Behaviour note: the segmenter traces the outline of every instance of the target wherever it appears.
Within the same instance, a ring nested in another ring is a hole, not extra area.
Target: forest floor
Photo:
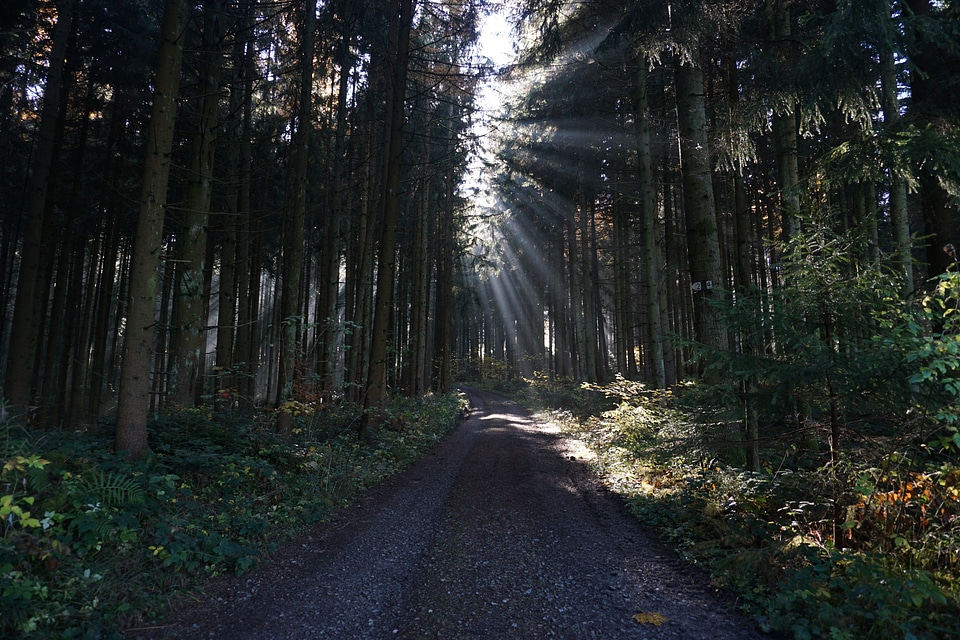
[[[380,485],[364,498],[283,547],[253,571],[239,578],[220,578],[208,584],[202,596],[181,600],[169,618],[153,627],[126,630],[126,640],[171,638],[276,639],[323,638],[518,638],[770,639],[755,624],[737,611],[733,598],[710,587],[708,575],[682,561],[629,513],[618,497],[607,491],[558,430],[537,421],[517,405],[496,394],[467,389],[473,408],[461,425],[422,460]]]

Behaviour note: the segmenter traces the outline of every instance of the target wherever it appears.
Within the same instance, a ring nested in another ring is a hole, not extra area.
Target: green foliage
[[[558,408],[570,411],[577,417],[585,417],[610,406],[610,396],[606,396],[587,384],[578,387],[572,384],[572,380],[568,378],[555,378],[536,371],[531,379],[524,379],[524,386],[520,388],[516,394],[522,403],[532,407],[549,407]]]
[[[75,499],[101,504],[110,507],[122,507],[126,505],[140,504],[144,501],[145,495],[143,487],[135,478],[124,476],[116,472],[108,472],[102,470],[78,481],[71,486],[70,490]]]
[[[657,526],[688,560],[709,567],[717,586],[734,589],[767,627],[801,638],[946,637],[960,625],[960,464],[960,275],[944,274],[933,291],[917,303],[902,299],[894,275],[857,257],[867,244],[857,232],[838,233],[828,211],[804,219],[789,243],[775,248],[783,257],[783,285],[771,292],[743,294],[718,302],[738,344],[734,352],[694,345],[707,366],[705,380],[656,395],[636,383],[619,379],[608,385],[588,385],[589,390],[618,400],[618,407],[589,415],[559,411],[553,415],[593,451],[594,465],[645,521]],[[760,472],[744,471],[745,420],[750,413],[758,420]],[[827,432],[838,446],[829,459],[817,442]],[[546,398],[565,397],[559,388]]]
[[[478,388],[494,390],[504,393],[512,393],[517,392],[524,388],[525,383],[517,373],[516,367],[506,361],[497,358],[489,357],[482,359],[473,357],[454,361],[455,378],[468,383]]]
[[[619,406],[587,418],[576,418],[567,411],[552,411],[551,418],[592,452],[588,457],[609,486],[622,495],[641,520],[658,528],[686,560],[709,568],[716,586],[736,591],[747,609],[767,628],[798,638],[860,638],[871,637],[946,638],[960,623],[960,466],[922,445],[901,444],[901,451],[880,457],[868,449],[851,451],[841,464],[824,466],[794,446],[778,451],[774,446],[763,449],[765,472],[757,473],[722,463],[716,452],[718,424],[701,424],[704,413],[689,410],[691,388],[678,393],[652,393],[636,383],[621,380],[591,388],[620,400]],[[831,539],[837,504],[844,515],[839,542]]]
[[[960,355],[960,274],[953,272],[941,275],[938,285],[932,293],[923,299],[917,318],[907,323],[906,332],[913,341],[913,347],[906,355],[906,361],[916,369],[909,381],[918,386],[926,402],[917,408],[921,411],[930,411],[939,425],[936,445],[945,450],[960,451]]]
[[[904,305],[899,299],[898,282],[891,272],[857,258],[865,243],[863,236],[855,231],[839,233],[827,213],[803,218],[800,229],[787,244],[776,247],[783,255],[783,285],[771,293],[738,293],[735,298],[718,301],[728,326],[738,338],[738,348],[733,351],[698,348],[708,367],[707,380],[712,382],[713,404],[736,406],[747,400],[760,414],[761,422],[773,425],[795,426],[796,420],[823,421],[829,414],[831,401],[837,403],[848,421],[863,415],[882,415],[908,403],[909,389],[903,367],[904,344],[897,340]]]
[[[944,591],[928,573],[889,565],[881,559],[857,554],[843,554],[827,551],[815,562],[786,572],[775,595],[766,605],[767,627],[790,632],[798,640],[813,638],[851,639],[869,637],[944,638],[956,630],[956,599],[949,599]]]
[[[456,424],[463,410],[463,399],[451,394],[422,399],[390,398],[391,421],[375,447],[359,438],[351,425],[360,408],[345,405],[298,413],[290,439],[274,434],[269,415],[246,421],[231,413],[216,414],[200,409],[178,410],[156,416],[150,425],[153,450],[145,461],[134,463],[110,452],[111,434],[47,434],[41,438],[8,424],[6,453],[0,477],[0,534],[0,637],[118,637],[118,629],[157,614],[172,591],[225,572],[240,575],[255,565],[262,553],[304,525],[318,521],[372,485],[416,459]]]

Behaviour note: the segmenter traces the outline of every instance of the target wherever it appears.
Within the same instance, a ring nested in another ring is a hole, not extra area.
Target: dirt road
[[[474,408],[462,425],[423,460],[387,482],[364,500],[285,548],[251,574],[214,585],[210,599],[181,612],[162,627],[127,633],[127,638],[311,639],[443,638],[536,639],[624,638],[741,639],[765,638],[723,598],[713,592],[705,576],[680,562],[653,539],[571,454],[561,436],[500,396],[468,389]],[[646,624],[633,621],[637,613],[656,614],[664,619],[648,616]]]

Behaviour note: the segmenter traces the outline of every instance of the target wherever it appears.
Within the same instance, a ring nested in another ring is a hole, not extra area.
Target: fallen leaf
[[[651,612],[641,612],[632,616],[632,619],[639,624],[650,624],[655,626],[659,626],[668,620],[667,618],[657,613]]]

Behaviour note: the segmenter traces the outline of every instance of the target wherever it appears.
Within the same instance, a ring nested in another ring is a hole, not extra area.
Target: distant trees
[[[4,384],[5,393],[15,410],[25,411],[31,400],[31,387],[34,380],[34,362],[37,358],[40,339],[38,317],[46,304],[39,292],[43,290],[45,271],[52,256],[51,248],[44,244],[44,233],[51,231],[52,212],[48,202],[57,148],[61,143],[60,123],[64,117],[63,102],[66,98],[65,85],[69,78],[65,73],[66,56],[73,26],[75,0],[61,0],[45,17],[54,21],[49,46],[47,75],[44,83],[37,132],[36,151],[32,165],[29,186],[26,190],[30,195],[22,222],[21,256],[12,324],[9,341],[9,359]]]
[[[211,405],[245,411],[256,405],[277,406],[292,398],[322,403],[344,396],[377,409],[388,384],[420,395],[449,382],[452,336],[442,303],[451,295],[460,252],[455,219],[463,206],[456,189],[465,170],[474,70],[469,62],[482,3],[435,0],[406,4],[406,28],[394,36],[410,53],[398,64],[387,48],[389,24],[402,16],[343,0],[308,2],[238,0],[168,3],[165,23],[158,2],[40,0],[0,10],[0,146],[12,161],[0,184],[0,277],[3,281],[0,362],[4,372],[2,395],[37,427],[87,425],[119,404],[117,447],[140,456],[146,449],[146,413],[170,406]],[[384,385],[367,394],[372,365]],[[389,121],[396,138],[389,151],[384,134]],[[163,43],[160,57],[146,43]]]
[[[912,296],[956,262],[945,246],[956,246],[960,224],[958,84],[948,79],[944,60],[957,61],[959,7],[954,2],[676,2],[640,0],[625,3],[528,0],[516,14],[523,61],[505,77],[501,89],[513,96],[500,113],[496,187],[500,199],[483,213],[508,231],[478,255],[500,269],[477,272],[486,289],[473,311],[484,339],[473,343],[466,358],[478,368],[505,361],[509,370],[529,374],[530,357],[541,374],[583,382],[616,372],[661,388],[706,375],[732,385],[752,447],[750,462],[755,468],[760,387],[790,370],[797,377],[770,391],[801,429],[812,411],[799,391],[814,378],[833,411],[848,380],[840,383],[842,362],[855,355],[867,359],[866,319],[843,305],[861,295],[862,311],[877,301],[863,293],[872,287],[886,292],[893,277],[900,296]],[[763,369],[774,362],[815,357],[829,367]],[[519,321],[515,314],[520,304],[543,309]],[[804,353],[793,352],[804,333],[816,339]],[[489,314],[502,299],[510,313]],[[807,297],[811,290],[821,291],[820,307]],[[806,268],[821,259],[824,268]]]

